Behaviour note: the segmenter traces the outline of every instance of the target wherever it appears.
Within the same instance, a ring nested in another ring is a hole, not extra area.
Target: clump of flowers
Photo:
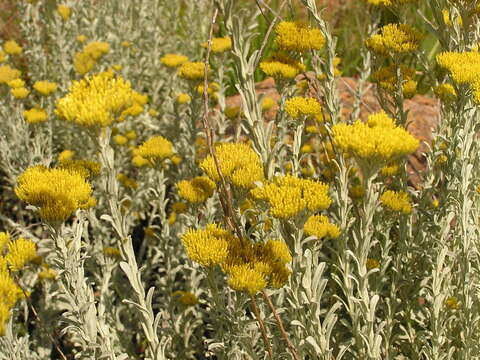
[[[259,63],[260,69],[266,74],[275,78],[282,79],[291,79],[295,78],[298,74],[306,69],[305,65],[299,61],[285,54],[286,53],[277,52],[268,58]]]
[[[285,110],[293,119],[297,119],[301,117],[307,118],[312,117],[320,121],[323,117],[320,103],[315,98],[309,97],[292,97],[285,102]]]
[[[370,4],[371,4],[375,6],[382,6],[389,7],[398,6],[406,4],[413,3],[417,2],[419,0],[365,0]]]
[[[311,215],[307,220],[304,225],[304,232],[308,235],[317,237],[318,239],[329,238],[333,239],[337,238],[340,234],[340,229],[336,225],[331,223],[327,217],[323,215]]]
[[[265,201],[269,206],[271,215],[277,218],[286,219],[294,217],[306,211],[310,213],[327,209],[330,205],[332,201],[328,194],[329,186],[326,184],[312,180],[298,178],[294,176],[288,175],[277,177],[272,181],[264,185],[251,190],[251,194],[254,199]]]
[[[88,72],[92,70],[98,60],[103,56],[109,52],[110,48],[109,44],[105,42],[99,41],[94,41],[86,45],[81,52],[76,53],[74,57],[74,65],[75,71],[81,75],[84,75]]]
[[[235,290],[248,292],[252,296],[269,285],[278,288],[284,285],[288,279],[290,272],[286,265],[292,260],[290,252],[285,243],[279,240],[269,240],[265,243],[254,243],[248,240],[236,238],[227,231],[214,224],[210,224],[203,230],[189,229],[182,237],[182,242],[189,257],[204,266],[220,265],[223,271],[229,276],[228,283],[231,288]]]
[[[437,63],[448,71],[453,81],[454,81],[458,84],[462,84],[469,85],[473,92],[473,100],[478,104],[480,104],[480,53],[476,51],[468,51],[466,52],[444,52],[438,55],[437,56]]]
[[[33,86],[34,89],[39,93],[44,96],[47,96],[56,91],[58,86],[56,83],[47,81],[36,81]]]
[[[232,48],[232,41],[230,37],[226,36],[227,37],[217,38],[213,38],[211,42],[211,51],[214,53],[222,53]],[[208,42],[204,42],[200,45],[204,48],[208,48]]]
[[[68,159],[60,161],[58,168],[60,169],[64,169],[68,170],[72,172],[76,172],[86,179],[87,179],[100,175],[101,166],[98,162],[90,160],[77,160]]]
[[[176,102],[179,104],[186,104],[191,102],[191,96],[185,93],[179,93],[176,98]]]
[[[419,141],[405,130],[395,125],[393,119],[389,118],[383,111],[379,113],[370,115],[367,124],[359,120],[350,125],[344,123],[333,126],[332,131],[336,146],[342,151],[354,157],[364,171],[374,167],[379,169],[388,163],[402,158],[416,151],[419,145]]]
[[[156,136],[149,139],[139,146],[133,150],[134,157],[139,157],[145,160],[151,164],[155,164],[156,162],[160,162],[171,157],[173,154],[173,147],[172,143],[168,140],[161,136]]]
[[[12,55],[18,55],[22,54],[23,50],[21,46],[14,40],[7,40],[3,45],[3,49],[7,54]]]
[[[241,143],[227,143],[217,145],[215,149],[218,160],[220,164],[220,169],[226,180],[239,187],[247,189],[253,188],[255,182],[263,180],[264,175],[263,170],[263,166],[259,157],[249,145]],[[213,156],[209,156],[201,162],[200,167],[207,174],[209,178],[216,182],[221,181],[219,176]]]
[[[50,169],[43,166],[34,166],[29,168],[19,176],[17,180],[18,184],[15,190],[16,195],[22,200],[39,208],[39,214],[42,219],[49,221],[65,221],[72,213],[78,209],[84,209],[95,205],[95,200],[92,196],[92,188],[85,178],[77,172],[73,172],[65,169]]]
[[[27,88],[23,87],[20,87],[16,88],[12,88],[10,91],[11,95],[15,98],[19,99],[23,99],[27,97],[28,96],[30,92]]]
[[[115,116],[134,105],[134,100],[136,92],[132,89],[130,83],[119,76],[115,77],[112,72],[103,72],[96,75],[78,81],[74,81],[70,87],[67,95],[56,102],[56,113],[59,117],[68,121],[74,122],[79,125],[89,127],[97,126],[104,127],[109,125],[115,120]]]
[[[43,109],[39,108],[33,108],[29,110],[24,110],[23,115],[27,123],[32,124],[41,123],[47,121],[48,117],[48,116],[47,112]]]
[[[200,80],[204,79],[205,73],[205,64],[202,62],[184,62],[180,67],[177,73],[179,77],[183,78],[187,80]]]
[[[38,258],[36,247],[36,244],[32,240],[20,238],[13,241],[8,242],[8,252],[4,258],[11,272],[17,272],[23,269],[28,263],[33,261]]]
[[[279,49],[286,51],[295,51],[301,53],[311,50],[318,50],[322,49],[325,43],[325,39],[319,28],[312,28],[305,23],[297,21],[297,22],[282,21],[276,26],[275,30],[276,34],[275,43]]]
[[[391,65],[391,66],[383,68],[373,73],[371,76],[372,81],[376,83],[383,89],[393,94],[398,88],[398,79],[395,65]],[[416,69],[408,67],[402,64],[400,67],[400,71],[402,82],[401,86],[403,95],[406,98],[410,98],[414,96],[417,90],[417,82],[415,79]]]
[[[11,81],[20,77],[21,73],[19,70],[9,67],[11,66],[6,65],[2,65],[1,67],[0,65],[0,84],[3,83],[7,83]]]
[[[435,87],[434,90],[435,95],[444,102],[450,102],[456,99],[457,97],[457,93],[455,89],[451,84],[445,83],[446,84],[441,84]]]
[[[410,26],[405,24],[389,24],[382,27],[379,34],[372,35],[371,37],[366,40],[366,44],[369,49],[377,54],[385,56],[402,55],[416,51],[419,47],[422,36],[419,32]]]
[[[66,5],[60,4],[57,6],[57,13],[61,16],[64,21],[66,21],[70,18],[72,13],[72,9]]]
[[[406,215],[410,214],[412,212],[412,208],[411,201],[409,196],[407,192],[401,191],[397,192],[395,191],[389,190],[384,192],[380,198],[382,205],[392,211],[402,213]]]
[[[182,65],[188,61],[188,57],[180,54],[175,54],[169,53],[164,55],[164,56],[160,58],[160,62],[164,65],[168,67],[174,68],[178,67]]]
[[[193,293],[184,291],[176,291],[171,295],[179,301],[182,305],[189,306],[193,306],[197,304],[198,304],[198,299]]]
[[[182,180],[177,184],[179,197],[186,200],[191,203],[200,203],[205,202],[208,198],[212,196],[216,186],[215,183],[206,176],[199,176],[189,180]]]

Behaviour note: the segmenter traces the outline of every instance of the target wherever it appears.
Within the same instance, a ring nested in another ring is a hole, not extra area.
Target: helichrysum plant
[[[4,31],[0,41],[0,336],[0,360],[65,359],[124,359],[341,360],[471,360],[480,358],[480,299],[479,295],[480,183],[477,134],[480,117],[480,4],[471,0],[366,0],[354,3],[347,17],[332,17],[314,0],[280,2],[121,0],[82,2],[14,1],[15,31]],[[427,102],[436,103],[438,124],[422,140],[413,135],[419,123],[412,110]],[[375,107],[362,96],[367,88],[375,94]],[[357,41],[345,44],[344,34],[354,34]],[[355,63],[344,52],[354,47]],[[357,25],[342,28],[348,18]],[[353,98],[338,90],[346,88]]]

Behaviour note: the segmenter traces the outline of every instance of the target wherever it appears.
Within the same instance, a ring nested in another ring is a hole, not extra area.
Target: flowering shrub
[[[359,29],[358,64],[347,63],[338,40],[342,30],[314,0],[281,2],[222,0],[206,1],[108,0],[72,2],[16,1],[19,33],[0,42],[0,360],[71,359],[181,359],[464,360],[480,358],[480,177],[478,133],[480,120],[480,5],[471,0],[364,0],[357,4]],[[420,94],[437,100],[439,125],[423,138],[416,135],[410,110]],[[351,105],[338,91],[345,72],[356,76]],[[380,109],[364,106],[364,90],[373,86]],[[411,162],[421,159],[424,164],[414,184]]]

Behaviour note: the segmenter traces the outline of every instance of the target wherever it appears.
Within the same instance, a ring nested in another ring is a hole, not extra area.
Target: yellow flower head
[[[0,232],[0,258],[3,254],[3,252],[10,241],[10,234],[7,232]],[[1,272],[1,268],[0,270]]]
[[[276,53],[271,56],[260,63],[260,69],[266,74],[275,78],[284,79],[292,79],[296,77],[299,73],[305,71],[306,68],[305,65],[283,53]]]
[[[319,102],[314,98],[296,97],[292,97],[285,102],[285,110],[293,119],[297,119],[301,117],[307,118],[310,117],[316,118],[318,120],[322,120],[322,115],[321,106]]]
[[[33,124],[47,121],[48,117],[48,116],[47,112],[43,109],[39,108],[33,108],[29,110],[24,110],[23,115],[27,123]]]
[[[177,54],[173,54],[169,53],[160,58],[160,62],[164,65],[168,67],[175,68],[180,66],[188,61],[188,57],[183,55]]]
[[[139,156],[153,163],[157,161],[162,161],[172,156],[173,154],[173,146],[171,142],[161,136],[155,136],[144,142],[144,143],[133,150],[133,156]]]
[[[188,201],[192,203],[200,203],[204,202],[213,195],[213,192],[216,186],[215,183],[206,176],[198,176],[189,181],[185,180],[180,181],[177,185],[179,197]]]
[[[10,311],[14,306],[15,304],[23,295],[22,291],[8,273],[9,272],[0,272],[0,299],[3,299],[0,302],[0,336],[3,336],[5,333],[5,325],[11,317]]]
[[[263,186],[251,190],[251,194],[255,199],[265,201],[270,207],[270,212],[274,217],[284,219],[294,217],[305,211],[312,212],[323,210],[329,207],[331,202],[328,192],[329,187],[324,183],[306,179],[302,179],[289,175],[275,178],[273,181]]]
[[[191,99],[190,95],[189,95],[185,93],[179,93],[176,98],[176,102],[179,104],[185,104],[190,103]]]
[[[12,80],[8,82],[8,86],[11,88],[20,88],[25,86],[25,81],[19,78]]]
[[[40,208],[40,217],[48,221],[65,221],[76,209],[90,207],[95,203],[92,197],[92,187],[81,174],[63,169],[50,169],[43,166],[35,166],[29,168],[17,178],[18,185],[15,189],[16,195],[22,200],[30,204]]]
[[[44,96],[47,96],[56,91],[58,86],[56,83],[47,81],[36,81],[33,86],[34,89],[39,93]]]
[[[81,34],[82,35],[78,35],[77,38],[76,38],[78,42],[82,43],[82,44],[86,42],[88,38],[85,35]]]
[[[230,37],[226,36],[227,37],[219,38],[213,38],[211,44],[211,51],[214,53],[222,53],[232,48],[232,41]],[[208,42],[204,42],[200,45],[204,48],[208,48]]]
[[[445,83],[446,84],[441,84],[435,87],[434,90],[435,95],[441,100],[445,103],[451,102],[457,98],[457,93],[455,89],[451,84]]]
[[[240,291],[244,291],[248,292],[252,296],[266,287],[267,285],[264,274],[248,264],[233,265],[229,270],[229,275],[228,284],[232,289]]]
[[[371,37],[366,40],[367,47],[372,51],[380,55],[386,56],[401,55],[414,52],[418,49],[422,36],[419,32],[410,26],[405,24],[389,24],[382,27],[379,34],[372,35]]]
[[[349,125],[344,123],[333,126],[332,130],[335,144],[342,151],[355,157],[359,163],[364,169],[369,168],[373,164],[382,167],[387,163],[401,158],[414,152],[419,147],[419,141],[405,130],[395,125],[392,119],[388,118],[387,114],[382,113],[370,115],[368,124],[358,120],[353,124]]]
[[[84,75],[91,70],[92,70],[95,65],[97,60],[104,55],[109,52],[110,48],[109,44],[105,42],[97,41],[93,41],[86,45],[81,52],[76,53],[74,57],[74,65],[75,71],[81,75]]]
[[[190,229],[182,236],[181,240],[185,248],[187,254],[190,259],[204,266],[210,266],[223,263],[227,259],[229,243],[234,241],[234,237],[227,231],[215,224],[208,224],[204,230],[198,230]]]
[[[113,137],[114,142],[118,145],[124,145],[128,143],[128,139],[127,137],[120,134],[118,134],[114,136]]]
[[[64,160],[60,162],[58,168],[68,170],[72,172],[77,172],[86,179],[87,179],[100,175],[101,166],[98,162],[90,160]]]
[[[58,155],[58,160],[59,162],[63,162],[68,160],[72,160],[75,154],[75,151],[69,150],[68,149],[63,151]]]
[[[246,189],[253,188],[255,182],[263,180],[264,175],[263,170],[263,166],[259,157],[249,145],[241,143],[225,143],[216,146],[216,155],[220,165],[220,169],[225,179],[235,185]],[[215,182],[219,182],[220,178],[213,157],[209,155],[206,159],[201,162],[200,166],[205,173]]]
[[[444,52],[438,55],[437,56],[437,63],[448,71],[452,79],[458,84],[465,84],[469,85],[473,92],[473,98],[476,103],[480,105],[480,53],[476,51],[470,51],[466,52]]]
[[[6,65],[2,65],[1,67],[0,65],[0,84],[3,83],[7,83],[11,81],[20,77],[21,73],[19,70],[9,67],[11,66]]]
[[[121,253],[119,249],[114,247],[107,247],[103,248],[103,254],[107,257],[115,259],[120,259],[121,257]]]
[[[308,235],[317,237],[318,239],[329,238],[333,239],[337,238],[340,234],[340,229],[334,224],[330,223],[329,219],[325,216],[321,215],[311,215],[307,220],[304,225],[304,232]]]
[[[179,77],[183,78],[187,80],[200,80],[204,79],[205,73],[205,64],[202,62],[184,62],[180,67],[177,73]]]
[[[19,88],[12,88],[10,92],[11,92],[12,96],[18,99],[22,99],[26,98],[29,94],[30,92],[27,88],[21,87]]]
[[[389,190],[384,192],[380,198],[382,205],[392,211],[402,213],[406,215],[410,214],[412,212],[412,208],[411,201],[409,196],[407,192],[401,191],[397,192],[395,191]]]
[[[302,53],[311,50],[320,50],[325,45],[325,39],[320,29],[314,28],[310,28],[307,24],[300,22],[294,22],[282,21],[275,27],[276,35],[275,42],[279,49],[286,51],[294,51]]]
[[[14,40],[8,40],[10,41],[6,41],[3,45],[3,48],[6,53],[10,55],[18,55],[22,54],[23,50],[21,46]]]
[[[36,245],[33,241],[26,239],[20,238],[14,241],[13,241],[8,244],[8,253],[5,257],[7,263],[9,267],[12,272],[16,272],[22,270],[26,264],[38,258],[37,257]]]
[[[377,260],[372,258],[368,258],[366,262],[366,264],[367,270],[378,269],[380,268],[380,264]]]
[[[398,6],[411,3],[417,2],[419,0],[365,0],[370,4],[371,4],[375,6],[382,6],[389,7]]]
[[[57,13],[61,16],[64,21],[66,21],[70,18],[72,11],[73,10],[69,7],[65,5],[61,4],[60,3],[57,7]]]
[[[130,83],[119,76],[115,77],[112,72],[103,72],[96,75],[78,81],[74,81],[70,87],[67,95],[57,101],[56,106],[56,114],[63,119],[74,122],[79,125],[88,127],[99,126],[104,127],[109,125],[115,120],[115,116],[120,114],[126,109],[133,105],[133,96],[134,92],[131,88]]]
[[[398,78],[395,66],[392,65],[388,67],[382,68],[371,75],[372,81],[376,83],[383,89],[387,91],[392,93],[397,91]],[[414,79],[416,71],[414,68],[410,68],[404,65],[400,65],[400,70],[402,81],[402,91],[405,98],[410,98],[414,96],[416,92],[417,88],[417,81]]]

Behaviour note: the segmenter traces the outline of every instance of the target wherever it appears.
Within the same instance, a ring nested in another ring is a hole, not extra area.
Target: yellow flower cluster
[[[372,82],[376,83],[383,89],[389,92],[394,93],[397,89],[397,85],[398,81],[396,69],[394,65],[383,68],[375,72],[371,76]],[[414,78],[417,71],[413,68],[408,67],[404,65],[400,65],[400,71],[402,79],[402,93],[405,98],[410,98],[414,96],[417,90],[417,82]]]
[[[79,125],[88,127],[99,126],[104,127],[110,125],[114,120],[116,115],[124,115],[123,112],[134,106],[139,105],[136,101],[136,95],[141,95],[135,92],[131,87],[130,83],[119,76],[115,78],[112,72],[103,72],[78,81],[74,81],[70,87],[67,95],[56,102],[56,114],[63,119],[74,122]]]
[[[299,73],[305,71],[306,67],[299,61],[283,53],[274,53],[274,54],[260,63],[260,69],[266,74],[275,78],[284,79],[292,79],[296,77]]]
[[[0,84],[3,83],[7,84],[11,81],[20,77],[21,73],[19,70],[9,67],[11,66],[6,65],[2,65],[1,67],[0,65]]]
[[[336,239],[340,234],[340,229],[336,225],[331,223],[327,217],[323,215],[311,215],[307,220],[304,225],[304,231],[307,235],[311,236],[315,236],[319,239],[326,238]]]
[[[48,117],[48,116],[47,112],[43,109],[39,108],[33,108],[29,110],[24,110],[23,115],[27,123],[32,124],[41,123],[47,121]]]
[[[445,83],[446,84],[441,84],[435,87],[434,90],[435,95],[444,102],[450,102],[456,99],[457,97],[457,93],[455,89],[451,84]]]
[[[275,43],[279,49],[286,51],[294,51],[302,53],[311,50],[320,50],[325,45],[325,39],[319,28],[310,28],[306,23],[300,22],[281,21],[276,27],[276,34]]]
[[[182,236],[181,241],[185,248],[188,257],[192,260],[204,266],[209,266],[218,265],[224,263],[227,259],[229,243],[233,243],[235,241],[235,237],[225,230],[215,224],[208,224],[204,230],[200,230],[190,229]]]
[[[442,67],[448,70],[452,79],[457,83],[469,85],[473,92],[474,101],[478,104],[480,104],[480,53],[476,51],[472,51],[468,52],[444,52],[438,55],[437,56],[437,63]]]
[[[2,271],[0,268],[0,336],[3,336],[5,333],[5,326],[11,316],[10,311],[15,305],[18,300],[22,298],[23,294],[22,291],[8,273],[7,271]],[[0,258],[0,265],[2,261]]]
[[[36,81],[33,86],[34,89],[39,93],[44,96],[47,96],[56,91],[58,86],[56,83],[47,81]]]
[[[187,80],[200,80],[204,79],[205,73],[205,64],[202,62],[184,62],[180,67],[177,73],[178,76]]]
[[[101,166],[98,162],[90,160],[75,160],[69,159],[67,160],[60,161],[58,168],[63,169],[80,174],[83,178],[88,179],[100,175]]]
[[[109,44],[105,42],[98,41],[94,41],[86,45],[81,52],[76,53],[74,57],[74,68],[80,75],[84,75],[91,70],[92,70],[98,60],[103,56],[109,52],[110,48]]]
[[[25,81],[19,78],[12,80],[8,82],[8,86],[11,88],[18,88],[25,87]]]
[[[287,265],[292,259],[288,248],[285,243],[279,240],[269,240],[265,243],[254,243],[248,240],[240,240],[215,224],[210,224],[203,230],[188,230],[182,237],[182,242],[189,257],[193,260],[205,266],[221,265],[223,271],[229,275],[228,283],[231,288],[240,291],[246,291],[252,296],[263,289],[269,284],[274,287],[278,288],[284,285],[288,279],[290,272]]]
[[[43,166],[35,166],[29,168],[17,178],[18,185],[15,189],[16,195],[22,200],[32,205],[39,207],[39,214],[42,219],[49,221],[64,221],[75,211],[80,208],[88,208],[95,205],[95,199],[91,196],[92,192],[92,188],[85,178],[77,172],[73,172],[65,169],[50,169]]]
[[[18,55],[22,54],[23,50],[21,46],[14,40],[7,40],[3,45],[3,49],[7,54],[12,55]]]
[[[180,66],[188,61],[188,57],[180,54],[175,54],[169,53],[164,55],[164,56],[160,58],[160,62],[164,65],[168,67],[175,68]]]
[[[371,4],[375,6],[382,6],[389,7],[398,6],[411,3],[417,2],[419,0],[365,0],[370,4]]]
[[[221,171],[226,180],[239,187],[247,189],[253,188],[255,182],[263,180],[264,176],[263,166],[259,157],[249,145],[241,143],[226,143],[217,145],[215,149],[220,166]],[[220,176],[218,173],[213,157],[210,155],[202,161],[200,165],[201,169],[207,174],[209,178],[216,182],[220,182]]]
[[[403,191],[395,192],[397,191],[388,190],[381,195],[380,200],[383,206],[393,211],[402,213],[406,215],[410,214],[412,211],[412,207],[409,195]]]
[[[232,48],[232,41],[230,37],[226,36],[227,37],[219,38],[213,38],[211,44],[211,51],[214,53],[222,53]],[[207,48],[208,46],[208,42],[203,42],[200,47]]]
[[[133,189],[137,189],[138,185],[136,181],[133,179],[124,174],[120,173],[117,175],[117,179],[124,187]]]
[[[401,158],[414,152],[419,147],[419,141],[405,130],[395,125],[393,119],[389,118],[385,113],[381,112],[376,114],[370,115],[367,123],[357,120],[354,124],[350,125],[344,123],[333,126],[332,130],[336,146],[344,152],[355,157],[361,166],[368,169],[372,164],[383,166],[387,163]]]
[[[186,104],[191,102],[191,96],[185,93],[179,93],[176,98],[176,102],[179,104]]]
[[[208,198],[212,196],[216,186],[215,183],[206,176],[198,176],[189,181],[187,180],[182,180],[177,184],[179,197],[186,200],[191,203],[200,203],[205,202]]]
[[[320,121],[321,121],[323,117],[320,103],[315,98],[311,97],[292,97],[285,102],[285,110],[293,119],[304,118],[308,118],[312,117]]]
[[[70,18],[72,11],[73,10],[69,7],[65,5],[61,4],[59,4],[56,9],[59,16],[61,16],[64,21],[66,21]]]
[[[8,253],[4,257],[9,268],[11,272],[15,272],[19,271],[23,269],[27,263],[31,262],[37,259],[36,245],[33,241],[22,238],[17,239],[8,243]]]
[[[172,143],[168,140],[161,136],[156,136],[151,138],[146,141],[141,145],[133,149],[133,153],[134,159],[137,158],[137,160],[143,159],[144,160],[152,165],[156,163],[164,160],[171,157],[173,154],[173,147]]]
[[[299,178],[289,175],[276,178],[272,181],[263,186],[251,190],[251,194],[255,199],[267,202],[270,207],[270,213],[276,218],[286,219],[294,217],[305,211],[312,212],[323,210],[329,207],[332,201],[328,195],[329,185],[312,180]]]
[[[372,51],[380,55],[388,56],[397,55],[401,55],[413,52],[418,49],[422,35],[416,30],[410,26],[405,24],[390,24],[383,26],[380,30],[380,34],[376,34],[367,39],[366,42],[367,47]]]

